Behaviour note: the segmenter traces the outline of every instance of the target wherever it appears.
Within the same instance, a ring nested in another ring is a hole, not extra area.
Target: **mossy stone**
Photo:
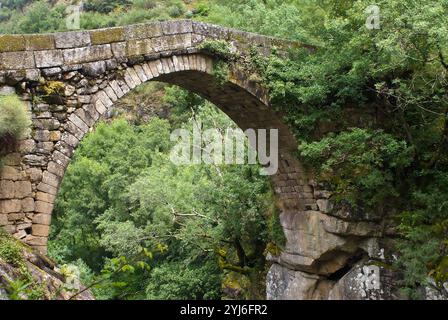
[[[115,42],[119,42],[124,40],[124,28],[120,27],[116,28],[111,28],[98,30],[94,30],[90,32],[91,42],[94,45],[102,44],[106,44]]]
[[[40,35],[34,34],[36,35],[26,35],[24,36],[26,44],[26,49],[29,50],[45,50],[54,49],[55,47],[54,36],[52,35]]]
[[[25,44],[25,40],[23,36],[21,35],[0,35],[0,52],[1,52],[24,51],[26,47]]]

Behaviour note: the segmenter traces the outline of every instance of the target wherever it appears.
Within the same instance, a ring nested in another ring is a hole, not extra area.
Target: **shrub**
[[[227,61],[227,60],[231,60],[236,57],[235,56],[235,55],[232,51],[231,47],[229,43],[223,40],[207,40],[205,41],[199,45],[199,49],[203,52],[210,55],[215,56]]]
[[[9,95],[0,97],[0,155],[5,153],[11,149],[15,145],[16,141],[24,137],[26,129],[30,126],[31,122],[30,118],[27,112],[25,104],[15,95]]]

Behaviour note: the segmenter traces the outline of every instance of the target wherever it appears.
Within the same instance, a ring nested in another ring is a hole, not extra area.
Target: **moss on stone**
[[[22,245],[17,241],[13,239],[13,238],[2,231],[0,234],[0,257],[3,261],[12,265],[19,268],[24,265],[23,252],[22,254],[23,249],[23,245]]]
[[[29,50],[43,50],[54,49],[55,47],[54,36],[52,35],[41,35],[36,34],[32,35],[26,35],[24,36],[26,44],[26,49]]]
[[[45,84],[42,88],[46,95],[58,95],[63,94],[65,88],[64,83],[63,83],[59,81],[49,81],[45,83]]]
[[[26,47],[25,44],[25,40],[23,36],[21,35],[0,35],[0,52],[1,52],[24,51]]]
[[[98,30],[94,30],[90,32],[91,42],[93,45],[104,44],[123,41],[124,39],[124,28],[119,27],[117,28],[104,29]]]

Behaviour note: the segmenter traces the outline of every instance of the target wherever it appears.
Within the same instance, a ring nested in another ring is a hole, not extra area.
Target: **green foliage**
[[[36,283],[28,269],[24,256],[24,250],[31,250],[22,245],[18,240],[14,239],[9,235],[0,230],[0,259],[5,263],[7,263],[16,268],[17,276],[15,279],[9,280],[6,277],[7,284],[4,288],[8,294],[8,298],[12,300],[36,300],[44,298],[45,290],[40,283]]]
[[[61,5],[57,5],[53,7],[46,1],[42,0],[34,1],[28,6],[24,8],[24,12],[20,11],[12,11],[8,20],[3,23],[0,27],[1,33],[35,33],[52,32],[65,30],[65,6]]]
[[[205,53],[209,54],[215,57],[218,57],[225,60],[231,60],[234,56],[234,54],[233,54],[229,43],[223,40],[206,40],[199,45],[198,49],[199,49]]]
[[[23,246],[22,246],[16,241],[6,234],[0,233],[0,258],[5,262],[13,265],[17,267],[21,267],[24,266],[24,263],[22,250],[24,250]]]
[[[195,7],[192,12],[193,15],[201,17],[209,16],[208,15],[210,11],[210,8],[208,4],[206,2],[202,1],[203,2],[199,2]]]
[[[156,300],[188,300],[221,299],[221,294],[220,290],[221,280],[220,271],[218,266],[212,259],[206,262],[199,264],[190,264],[187,266],[177,263],[170,262],[164,263],[158,266],[152,271],[149,283],[146,289],[146,295],[147,299]]]
[[[229,62],[236,58],[236,54],[232,52],[231,48],[228,42],[221,40],[207,40],[199,45],[199,49],[203,52],[212,56],[216,59],[213,64],[213,74],[220,84],[227,82],[229,77]]]
[[[257,287],[252,288],[251,298],[263,296],[264,288],[260,287],[266,243],[281,240],[277,214],[271,207],[272,193],[265,178],[258,175],[258,166],[222,166],[206,165],[177,167],[169,159],[169,151],[172,144],[169,140],[170,127],[168,121],[154,118],[147,124],[133,127],[123,120],[116,120],[109,124],[100,124],[94,133],[85,138],[67,172],[55,207],[53,228],[49,246],[50,255],[62,263],[74,261],[81,257],[86,278],[101,279],[107,273],[114,273],[109,265],[118,259],[135,260],[141,253],[141,247],[154,248],[153,269],[149,272],[138,271],[139,262],[124,268],[129,272],[107,280],[101,280],[102,284],[93,289],[98,298],[149,298],[153,299],[200,298],[208,299],[221,297],[221,280],[225,274],[245,269],[243,277],[255,276]],[[235,126],[229,118],[199,97],[173,87],[164,89],[163,102],[172,106],[171,124],[192,130],[194,122],[199,121],[207,128]],[[225,263],[219,265],[217,252],[222,248],[226,250]],[[103,269],[101,278],[95,276]]]
[[[53,235],[59,240],[50,243],[50,251],[58,261],[71,261],[81,258],[94,270],[99,270],[101,266],[101,257],[105,254],[103,248],[98,245],[98,234],[94,221],[97,216],[108,211],[112,206],[125,215],[129,212],[128,203],[125,196],[126,189],[152,161],[152,153],[167,150],[169,143],[168,122],[154,118],[148,125],[133,128],[123,120],[117,120],[110,125],[99,124],[94,135],[86,137],[74,160],[76,165],[70,166],[65,176],[64,185],[59,195],[55,210],[55,214],[58,218],[53,225],[54,230]],[[58,216],[59,212],[64,212],[64,215]]]
[[[22,139],[29,128],[31,123],[30,117],[27,111],[26,106],[16,95],[8,95],[6,96],[0,96],[0,156],[5,154],[13,148],[18,140]]]
[[[119,7],[127,6],[127,5],[131,4],[131,1],[125,0],[112,0],[114,1],[106,0],[88,0],[83,4],[83,8],[87,11],[93,11],[101,13],[108,13]]]
[[[31,123],[30,117],[27,113],[26,105],[15,95],[10,95],[6,96],[0,96],[0,136],[8,134],[12,136],[16,139],[22,138],[25,132],[29,127]]]
[[[410,150],[404,141],[398,141],[392,136],[381,131],[373,131],[357,128],[352,130],[330,135],[316,142],[300,144],[300,155],[311,164],[317,164],[319,179],[330,184],[334,189],[333,199],[337,201],[348,201],[354,208],[360,200],[365,202],[367,209],[379,209],[377,205],[401,196],[395,186],[394,172],[402,170],[409,165],[412,159]]]

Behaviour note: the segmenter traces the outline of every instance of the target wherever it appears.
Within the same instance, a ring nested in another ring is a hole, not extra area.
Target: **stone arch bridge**
[[[0,35],[0,94],[17,93],[27,104],[32,116],[32,129],[16,150],[7,155],[0,173],[0,226],[19,239],[43,252],[46,251],[53,207],[61,181],[75,149],[82,139],[100,119],[108,117],[116,101],[144,82],[154,80],[174,84],[199,94],[211,101],[227,114],[244,130],[248,128],[279,129],[279,171],[272,179],[281,212],[281,221],[287,240],[286,248],[278,257],[268,256],[273,263],[268,278],[268,298],[320,299],[345,297],[344,288],[351,278],[341,282],[342,275],[349,276],[360,257],[373,256],[378,248],[378,234],[376,224],[369,222],[353,222],[332,213],[328,192],[321,190],[297,159],[297,142],[281,115],[270,107],[267,94],[260,84],[250,80],[238,67],[232,66],[230,79],[224,85],[214,75],[214,62],[219,58],[202,52],[198,47],[204,40],[217,39],[228,41],[237,51],[243,53],[253,46],[262,54],[269,54],[274,46],[281,52],[299,44],[188,20],[178,20],[96,30],[37,35]],[[36,87],[45,84],[56,91],[49,100],[36,99]]]

